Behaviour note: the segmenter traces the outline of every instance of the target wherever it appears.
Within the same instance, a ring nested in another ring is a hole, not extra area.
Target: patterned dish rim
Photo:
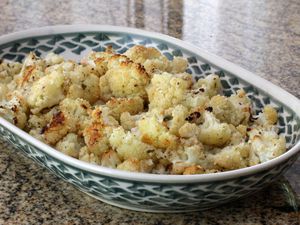
[[[159,33],[146,31],[134,28],[105,25],[96,25],[90,24],[88,25],[60,25],[43,27],[30,29],[5,35],[0,37],[0,45],[23,38],[35,37],[52,34],[86,32],[107,32],[140,35],[150,38],[170,43],[183,49],[194,53],[215,66],[221,68],[225,71],[234,75],[242,80],[244,80],[271,96],[282,104],[289,108],[300,118],[300,100],[291,94],[279,87],[253,73],[246,70],[220,57],[210,53],[196,46],[181,40]],[[224,172],[208,174],[190,175],[174,175],[154,174],[130,172],[105,167],[84,162],[66,155],[47,145],[36,139],[27,133],[0,117],[0,124],[25,141],[33,145],[42,151],[62,162],[86,171],[111,177],[120,179],[144,182],[159,183],[175,183],[179,184],[186,183],[196,183],[226,180],[257,173],[261,171],[267,170],[285,161],[300,151],[300,139],[295,145],[280,156],[269,161],[253,166]]]

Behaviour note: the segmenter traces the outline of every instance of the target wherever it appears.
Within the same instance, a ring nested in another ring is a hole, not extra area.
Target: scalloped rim
[[[80,32],[109,32],[124,33],[144,36],[149,38],[153,38],[167,42],[194,53],[209,62],[222,69],[227,71],[244,80],[267,93],[281,103],[287,106],[300,118],[300,100],[283,89],[260,77],[220,57],[207,52],[200,48],[193,45],[172,37],[158,33],[131,28],[115,26],[101,25],[59,25],[31,29],[19,32],[8,34],[0,37],[0,45],[20,39],[45,35]],[[290,149],[280,156],[267,162],[246,168],[211,174],[187,175],[165,175],[129,172],[104,167],[84,162],[73,158],[62,153],[34,138],[27,133],[0,117],[0,124],[22,139],[49,155],[65,163],[77,168],[97,174],[120,179],[151,183],[168,183],[172,184],[212,182],[236,178],[253,174],[269,169],[279,164],[284,162],[296,154],[300,151],[300,140]]]

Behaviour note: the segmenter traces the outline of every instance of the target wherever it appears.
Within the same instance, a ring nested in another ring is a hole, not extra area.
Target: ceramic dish
[[[203,210],[243,197],[260,189],[276,179],[289,168],[299,155],[300,145],[300,134],[299,130],[300,124],[300,101],[295,97],[280,88],[257,76],[223,59],[208,53],[192,45],[165,35],[121,27],[90,25],[74,25],[70,26],[59,26],[39,28],[7,35],[0,38],[0,58],[16,61],[21,61],[28,52],[33,51],[42,56],[51,51],[62,55],[66,58],[78,60],[90,50],[101,51],[110,44],[117,52],[122,53],[135,44],[140,44],[156,47],[168,57],[181,56],[188,58],[189,66],[188,72],[192,73],[194,77],[202,77],[213,72],[217,73],[221,78],[225,95],[229,95],[239,88],[243,88],[254,103],[254,109],[262,108],[265,104],[271,104],[277,108],[280,117],[278,124],[280,131],[286,138],[288,151],[279,157],[270,161],[252,167],[214,174],[188,175],[165,175],[147,174],[127,172],[103,167],[86,163],[63,154],[37,140],[0,117],[0,130],[1,138],[8,141],[18,149],[24,152],[27,156],[84,192],[104,202],[124,208],[142,211],[157,212],[177,212]]]

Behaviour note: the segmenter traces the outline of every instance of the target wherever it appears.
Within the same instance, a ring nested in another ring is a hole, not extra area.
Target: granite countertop
[[[263,77],[300,98],[300,2],[296,0],[279,1],[275,0],[262,1],[234,0],[190,1],[128,0],[100,1],[93,0],[87,1],[73,0],[15,1],[1,0],[0,5],[1,10],[0,19],[0,35],[28,28],[59,24],[80,24],[84,23],[105,24],[134,27],[164,33],[185,40],[237,64]],[[103,203],[82,193],[69,184],[56,177],[19,153],[8,144],[0,142],[0,224],[146,224],[166,225],[171,224],[291,224],[299,224],[300,218],[299,210],[300,187],[300,158],[293,166],[279,181],[250,197],[208,211],[182,214],[155,214],[135,212],[117,208]]]

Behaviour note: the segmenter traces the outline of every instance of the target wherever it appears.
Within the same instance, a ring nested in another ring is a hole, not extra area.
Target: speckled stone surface
[[[145,0],[85,1],[75,0],[63,1],[51,0],[37,1],[31,0],[25,1],[14,1],[0,0],[0,35],[33,27],[60,24],[80,24],[84,23],[105,24],[135,27],[167,34],[185,40],[237,64],[263,77],[300,98],[300,1],[296,0],[279,1],[275,0],[262,1],[256,0],[198,1],[185,0],[173,1]],[[300,223],[299,205],[300,193],[300,163],[299,159],[283,178],[264,190],[252,196],[209,211],[183,214],[155,214],[134,212],[110,206],[88,196],[77,190],[71,185],[64,182],[22,155],[6,143],[1,143],[0,158],[0,224],[109,224],[113,225],[122,224],[153,224],[157,225],[178,224],[182,225],[209,224],[289,224],[296,225]]]

